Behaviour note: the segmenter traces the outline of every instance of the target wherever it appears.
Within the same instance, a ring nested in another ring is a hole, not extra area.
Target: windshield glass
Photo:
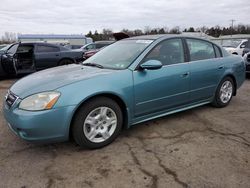
[[[104,68],[119,69],[125,69],[137,58],[140,53],[144,51],[146,47],[150,45],[153,41],[154,40],[123,40],[115,43],[106,47],[90,58],[83,62],[83,64],[87,63],[91,63],[98,64],[104,67]]]
[[[224,47],[231,47],[235,48],[243,41],[241,40],[223,40],[222,45]]]

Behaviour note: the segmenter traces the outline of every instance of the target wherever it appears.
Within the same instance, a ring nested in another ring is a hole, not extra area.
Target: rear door
[[[190,65],[190,96],[191,102],[198,102],[209,99],[209,98],[213,97],[215,91],[221,75],[221,72],[224,71],[224,67],[222,63],[220,58],[221,56],[221,52],[219,48],[215,45],[207,41],[199,39],[187,38],[186,41],[189,53]]]
[[[35,48],[35,57],[36,69],[39,70],[48,68],[57,66],[59,61],[61,57],[60,53],[60,49],[59,47],[46,44],[37,44]]]

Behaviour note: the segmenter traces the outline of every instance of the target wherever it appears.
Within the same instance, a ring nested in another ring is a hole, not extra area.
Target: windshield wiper
[[[83,65],[87,66],[91,66],[100,68],[104,68],[102,65],[94,63],[83,63]]]

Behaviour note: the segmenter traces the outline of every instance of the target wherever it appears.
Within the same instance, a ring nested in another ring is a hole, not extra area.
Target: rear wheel
[[[82,147],[86,147],[92,149],[100,148],[111,143],[118,136],[122,126],[123,119],[121,110],[119,106],[116,102],[109,98],[105,97],[98,97],[88,102],[80,108],[75,117],[72,127],[72,131],[73,137],[76,143]]]
[[[68,59],[64,59],[62,60],[57,64],[60,66],[65,65],[72,64],[75,62],[72,60]]]
[[[230,102],[232,98],[235,87],[233,80],[229,77],[225,77],[220,83],[216,91],[214,101],[212,103],[213,106],[221,108],[227,106]]]

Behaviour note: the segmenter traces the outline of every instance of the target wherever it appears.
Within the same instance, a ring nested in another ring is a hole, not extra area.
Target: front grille
[[[6,103],[9,108],[12,107],[12,106],[18,98],[17,96],[10,91],[8,91],[8,93],[6,95],[5,99]]]

